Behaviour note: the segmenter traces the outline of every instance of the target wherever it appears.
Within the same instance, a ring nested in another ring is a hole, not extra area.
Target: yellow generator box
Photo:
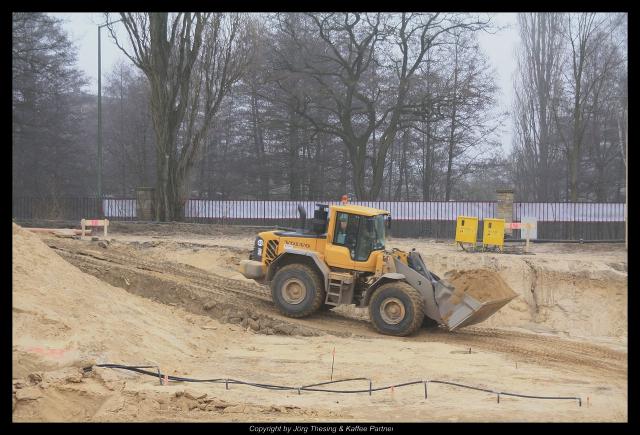
[[[490,218],[484,218],[483,237],[483,246],[492,245],[503,247],[504,243],[504,235],[505,221],[504,219]]]
[[[455,241],[459,243],[471,243],[475,245],[477,240],[478,222],[478,217],[458,216],[457,219],[456,232],[456,236]]]

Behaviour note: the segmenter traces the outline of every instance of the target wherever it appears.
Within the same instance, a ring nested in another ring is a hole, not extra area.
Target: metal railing
[[[524,217],[536,218],[538,222],[538,239],[554,240],[624,240],[625,203],[533,203],[515,202],[513,206],[512,220],[517,223]],[[497,202],[493,201],[352,201],[351,204],[368,206],[390,211],[393,219],[392,234],[398,237],[424,237],[440,239],[454,239],[457,216],[477,216],[480,221],[478,239],[482,238],[482,220],[496,217]],[[307,216],[311,217],[316,203],[339,204],[339,201],[304,201],[282,200],[265,201],[253,200],[220,200],[190,199],[185,204],[183,221],[194,223],[232,225],[245,225],[294,227],[299,224],[297,206],[301,205],[306,209]],[[13,197],[12,217],[18,221],[57,220],[78,221],[83,218],[107,218],[113,221],[137,221],[138,217],[136,200],[131,198],[103,198],[101,202],[95,197],[64,197],[58,198],[36,197]],[[520,238],[520,230],[513,230],[512,238]]]

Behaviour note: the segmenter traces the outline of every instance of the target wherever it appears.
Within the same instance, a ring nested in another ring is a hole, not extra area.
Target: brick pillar
[[[512,221],[513,211],[513,207],[514,189],[496,189],[497,199],[497,205],[496,210],[497,218],[505,219],[505,235],[511,237],[513,230],[508,226]]]
[[[150,221],[154,220],[154,199],[155,189],[147,187],[138,187],[136,190],[136,198],[137,216],[137,220],[142,221]]]

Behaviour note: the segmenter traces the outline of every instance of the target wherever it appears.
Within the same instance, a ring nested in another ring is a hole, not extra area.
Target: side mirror
[[[390,215],[388,215],[388,217],[386,219],[386,225],[387,229],[391,230],[391,221],[392,219]]]

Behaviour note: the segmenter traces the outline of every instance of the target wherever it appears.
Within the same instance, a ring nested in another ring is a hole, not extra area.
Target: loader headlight
[[[262,238],[261,237],[257,237],[254,244],[254,248],[252,252],[249,257],[250,260],[259,261],[263,260],[262,259],[263,247],[264,242]]]

